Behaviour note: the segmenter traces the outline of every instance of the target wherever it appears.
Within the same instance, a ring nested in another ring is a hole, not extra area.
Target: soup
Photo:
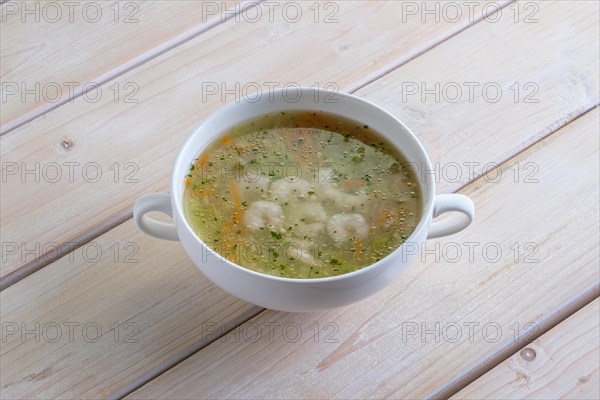
[[[416,177],[403,156],[385,139],[366,125],[336,115],[312,112],[286,112],[267,114],[230,129],[209,145],[193,162],[185,179],[184,208],[187,221],[201,240],[217,253],[244,267],[261,273],[288,278],[320,278],[338,275],[358,270],[385,257],[401,245],[414,230],[420,218],[421,194]]]

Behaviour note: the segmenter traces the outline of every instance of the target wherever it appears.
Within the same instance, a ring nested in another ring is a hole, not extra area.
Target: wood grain
[[[571,299],[598,296],[598,194],[597,190],[599,141],[597,133],[600,124],[599,111],[595,109],[545,140],[537,144],[502,166],[503,176],[494,184],[482,178],[460,191],[473,199],[478,208],[476,220],[468,230],[440,241],[430,241],[421,253],[424,261],[411,266],[399,280],[378,294],[353,306],[320,314],[291,314],[267,311],[178,365],[132,394],[129,398],[241,398],[443,398],[454,382],[473,372],[480,364],[505,349],[517,350],[529,334],[526,323],[536,326]],[[514,162],[519,162],[522,169],[526,162],[539,166],[538,183],[516,183],[509,174]],[[465,253],[466,243],[478,244],[479,250],[491,245],[501,250],[500,254],[475,251],[472,259]],[[277,321],[282,328],[298,324],[291,333],[275,332],[273,340],[265,327]],[[516,242],[520,248],[532,242],[538,251],[515,254],[510,249]],[[324,330],[316,342],[310,328],[317,325]],[[325,325],[337,327],[335,334],[325,339]],[[263,327],[262,335],[256,337],[250,325]],[[297,342],[295,333],[295,329],[303,333]],[[464,252],[456,259],[457,247]],[[246,339],[236,343],[236,335]]]
[[[110,336],[99,344],[85,342],[54,344],[45,342],[9,337],[11,347],[2,347],[2,367],[2,388],[13,396],[43,398],[59,394],[63,397],[122,395],[206,345],[201,324],[225,322],[227,331],[257,312],[255,308],[248,309],[228,296],[223,296],[194,269],[179,246],[140,236],[128,221],[93,241],[100,242],[105,256],[94,268],[86,268],[80,255],[77,268],[65,257],[2,292],[3,320],[47,323],[52,320],[90,322],[98,315],[115,322],[133,321],[140,326],[140,343],[126,351],[110,342]],[[586,46],[568,35],[552,43],[543,40],[547,34],[537,25],[504,25],[506,44],[501,48],[487,45],[496,36],[498,27],[487,24],[473,27],[433,50],[433,56],[422,55],[383,79],[391,78],[386,86],[374,81],[378,89],[364,88],[360,95],[384,103],[411,126],[422,117],[410,110],[417,106],[439,116],[432,128],[421,122],[416,132],[425,143],[437,143],[435,159],[442,164],[452,162],[454,156],[462,152],[463,159],[488,154],[488,161],[502,161],[515,143],[532,143],[586,108],[597,98],[593,74],[588,74],[591,61],[584,57]],[[413,63],[419,64],[413,69],[427,71],[432,68],[439,72],[439,80],[453,80],[453,74],[473,67],[471,56],[457,57],[459,47],[454,47],[454,40],[463,45],[465,35],[469,35],[471,45],[477,48],[481,59],[489,60],[509,50],[541,60],[558,59],[569,46],[574,55],[582,52],[582,65],[574,65],[562,71],[550,69],[542,62],[530,69],[525,58],[518,64],[490,70],[488,79],[533,80],[541,84],[552,83],[561,86],[564,71],[569,71],[569,81],[576,87],[590,86],[590,91],[563,100],[550,86],[537,105],[525,106],[508,101],[499,104],[462,102],[454,105],[431,102],[408,105],[396,100],[402,82],[399,77]],[[403,298],[406,303],[388,319],[382,315],[386,302],[398,287],[388,290],[375,300],[384,302],[353,309],[338,320],[327,320],[328,314],[313,316],[287,315],[264,321],[281,323],[303,321],[304,340],[315,340],[309,327],[318,321],[323,331],[326,322],[335,322],[344,334],[364,323],[368,332],[386,334],[386,327],[415,316],[411,307],[418,309],[434,305],[442,297],[449,297],[450,308],[462,303],[461,293],[448,292],[454,283],[458,288],[470,287],[459,279],[466,274],[437,276],[435,267],[429,267],[428,281],[423,281]],[[122,246],[128,242],[139,243],[138,263],[131,271],[116,267],[110,248],[116,240]],[[571,29],[594,33],[574,17],[580,14],[555,5],[549,7],[548,30],[563,18],[561,29],[569,25],[569,17],[578,22]],[[452,191],[464,183],[441,180],[439,191]],[[518,37],[540,42],[535,54],[527,44],[516,47]],[[413,342],[401,344],[404,353],[421,348],[427,352],[427,345]],[[323,343],[330,347],[316,349],[324,359],[335,350],[337,344]],[[426,378],[428,363],[413,359],[413,369],[421,371]],[[410,270],[406,283],[419,278],[423,265]],[[473,275],[482,270],[489,272],[487,263],[477,267],[469,267],[468,272]],[[371,314],[377,323],[371,329],[366,322]],[[511,240],[511,232],[501,233],[501,240]],[[239,353],[254,352],[254,348],[240,347]],[[501,135],[512,135],[513,141],[499,140]],[[329,328],[320,334],[322,340],[333,331]],[[472,127],[474,119],[487,128]],[[493,265],[497,276],[503,271],[499,265]],[[441,135],[448,135],[448,141],[433,139]],[[385,375],[376,380],[385,388]],[[70,355],[69,364],[61,361],[65,354]],[[555,115],[556,106],[568,111]],[[106,188],[93,191],[106,196]],[[312,372],[304,376],[304,381],[310,382]],[[578,286],[578,282],[568,281],[568,287]],[[58,362],[61,370],[48,368]],[[160,321],[166,317],[171,325],[165,325]],[[389,353],[392,358],[407,354]],[[351,373],[357,366],[345,366]],[[479,293],[485,298],[487,286]],[[200,313],[206,305],[212,310]],[[289,347],[287,343],[269,346]],[[156,147],[167,145],[157,140]],[[392,359],[385,364],[394,368]],[[232,346],[227,352],[238,353]],[[80,377],[85,364],[85,378]],[[439,296],[430,299],[431,291]],[[499,145],[489,146],[496,139]],[[225,344],[232,344],[230,335]]]
[[[483,21],[444,44],[435,48],[356,93],[393,112],[419,136],[434,163],[441,191],[452,191],[467,183],[473,175],[478,176],[498,163],[507,159],[600,103],[599,77],[597,72],[600,68],[600,50],[582,40],[600,41],[600,33],[596,28],[599,22],[589,15],[600,15],[599,3],[580,2],[568,11],[564,2],[539,2],[538,23],[515,22],[514,4],[504,9],[500,20],[494,23]],[[473,95],[469,94],[469,87],[473,87]],[[497,99],[494,88],[499,88]],[[394,87],[394,91],[384,89]]]
[[[95,90],[95,86],[99,85],[220,23],[228,10],[236,10],[235,4],[241,4],[230,0],[217,2],[209,1],[158,0],[154,1],[129,1],[31,2],[9,1],[1,5],[0,12],[3,39],[0,43],[0,60],[2,93],[2,113],[0,119],[0,134],[5,133],[69,101],[81,94],[84,88]],[[119,91],[132,94],[135,99],[136,86],[124,86],[104,90],[103,95],[114,99]],[[242,10],[241,5],[236,8]]]
[[[51,243],[81,242],[104,231],[129,210],[135,199],[144,193],[166,189],[173,159],[181,142],[198,122],[225,102],[235,101],[235,96],[208,95],[207,83],[229,90],[250,90],[258,85],[265,89],[270,85],[302,84],[323,87],[327,82],[346,91],[361,86],[461,30],[469,24],[468,14],[457,23],[422,23],[420,17],[407,19],[406,23],[398,23],[401,2],[342,2],[335,17],[339,23],[314,23],[314,16],[306,10],[312,3],[305,2],[302,20],[296,23],[285,22],[278,11],[273,24],[264,18],[256,23],[231,20],[123,75],[104,86],[134,82],[141,88],[138,94],[139,103],[127,103],[102,97],[97,103],[89,103],[80,98],[0,138],[4,182],[0,207],[4,239],[15,245],[2,261],[0,276],[4,277],[26,266],[8,280],[10,284],[55,259],[43,250]],[[319,57],[305,57],[314,51],[314,43],[319,43]],[[22,171],[38,169],[37,183],[35,173],[23,176]],[[62,176],[56,179],[54,162]],[[8,168],[13,168],[17,173],[9,175]],[[70,179],[70,165],[75,173]],[[25,254],[22,249],[35,249]]]
[[[164,370],[207,343],[204,339],[202,323],[221,324],[227,329],[236,325],[255,312],[255,308],[223,297],[187,262],[181,248],[177,246],[156,246],[156,240],[145,237],[141,238],[130,221],[98,238],[103,257],[90,268],[82,253],[89,245],[73,252],[78,258],[71,260],[68,256],[11,287],[3,292],[3,321],[25,323],[27,328],[38,322],[44,327],[53,322],[78,321],[82,326],[99,315],[104,316],[99,322],[105,330],[107,322],[135,322],[140,328],[140,344],[121,344],[115,346],[110,335],[99,344],[89,343],[79,335],[77,343],[51,343],[47,341],[21,340],[20,334],[9,336],[2,355],[3,371],[2,378],[3,393],[23,397],[69,397],[118,395],[125,393],[151,378],[157,371]],[[139,262],[125,270],[112,260],[115,241],[122,249],[129,243],[139,244]],[[197,319],[197,307],[211,307],[210,311]],[[146,314],[139,310],[141,304],[148,305],[150,312]],[[156,322],[168,316],[170,325]],[[91,284],[99,286],[97,290],[87,290]],[[187,297],[193,291],[197,297],[192,300]],[[135,277],[142,273],[143,279],[139,282]],[[193,288],[184,291],[194,279]],[[195,337],[195,341],[189,342],[188,337]],[[194,307],[183,307],[190,302]],[[87,369],[82,373],[83,362]],[[212,318],[215,314],[225,316]],[[132,345],[127,350],[122,347]]]
[[[191,262],[178,243],[161,243],[139,232],[131,219],[111,231],[0,293],[2,328],[2,346],[0,351],[1,389],[3,398],[105,398],[118,389],[135,385],[138,379],[147,380],[158,373],[154,368],[160,365],[172,365],[258,312],[259,308],[237,300],[208,282]]]
[[[599,363],[600,357],[599,338],[600,314],[600,300],[596,299],[592,302],[531,344],[518,351],[511,357],[455,395],[453,399],[474,399],[489,398],[520,399],[524,398],[535,399],[600,399],[600,372]],[[535,358],[531,359],[531,350],[535,351]]]

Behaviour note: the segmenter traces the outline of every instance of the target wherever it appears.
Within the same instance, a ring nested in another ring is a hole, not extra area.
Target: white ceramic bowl
[[[153,193],[139,198],[134,207],[134,220],[143,232],[161,239],[179,240],[195,264],[211,281],[234,296],[263,307],[284,311],[305,312],[324,310],[351,304],[372,295],[393,281],[419,253],[415,251],[426,239],[449,235],[466,228],[474,218],[474,205],[468,197],[457,194],[435,195],[435,176],[429,174],[419,175],[422,204],[421,220],[406,242],[382,260],[357,271],[337,276],[317,279],[295,279],[276,277],[252,271],[225,259],[212,251],[193,231],[184,216],[183,203],[184,179],[192,162],[211,142],[232,127],[252,118],[273,112],[300,110],[315,110],[336,114],[365,124],[382,135],[400,150],[409,163],[432,170],[431,163],[424,149],[413,133],[398,119],[378,106],[352,95],[313,88],[291,88],[287,90],[273,90],[224,106],[201,123],[185,141],[176,157],[172,175],[170,193]],[[174,225],[155,220],[146,215],[149,211],[160,211],[173,217]],[[456,215],[438,222],[432,222],[432,218],[449,211],[458,211]]]

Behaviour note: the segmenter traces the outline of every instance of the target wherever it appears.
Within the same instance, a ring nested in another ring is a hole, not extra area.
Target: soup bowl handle
[[[143,232],[149,235],[160,239],[176,241],[179,240],[175,225],[156,220],[144,214],[153,211],[159,211],[172,217],[171,199],[169,193],[152,193],[140,197],[136,202],[133,209],[134,220],[139,229]]]
[[[469,197],[459,194],[440,194],[435,197],[433,216],[434,218],[444,213],[453,211],[461,213],[441,221],[431,223],[428,235],[428,239],[436,238],[450,235],[458,232],[464,229],[470,225],[474,217],[475,212],[473,202]]]

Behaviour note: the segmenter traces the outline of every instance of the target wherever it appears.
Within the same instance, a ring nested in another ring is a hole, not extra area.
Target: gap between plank
[[[192,356],[201,350],[250,320],[262,313],[266,309],[256,306],[243,314],[226,323],[232,323],[231,329],[223,330],[211,337],[204,337],[193,345],[168,358],[168,359],[157,365],[145,373],[137,377],[132,381],[107,397],[110,400],[123,398],[188,358]]]
[[[489,172],[494,171],[506,164],[511,160],[515,158],[520,154],[535,146],[563,128],[586,115],[586,114],[595,110],[600,106],[600,99],[596,99],[596,103],[573,113],[563,120],[557,120],[554,124],[550,125],[540,132],[538,137],[533,140],[522,148],[517,150],[512,154],[503,159],[494,162],[496,163],[496,167],[492,170],[478,174],[473,174],[473,180],[466,182],[454,191],[457,192],[489,173]]]
[[[362,82],[350,87],[349,92],[350,93],[357,91],[381,78],[387,74],[407,63],[419,57],[425,53],[435,48],[452,38],[475,25],[482,20],[499,11],[502,12],[503,9],[509,6],[517,0],[509,0],[505,3],[501,3],[498,8],[494,8],[494,12],[489,12],[484,15],[478,16],[473,22],[454,32],[450,32],[447,36],[442,38],[441,40],[422,50],[410,55],[405,59],[400,60],[395,64],[386,66],[379,70],[374,72],[367,76],[365,80]]]
[[[20,268],[0,279],[0,291],[1,291],[30,275],[44,267],[52,263],[74,251],[91,241],[134,217],[132,209],[125,209],[117,212],[102,222],[72,239],[67,241],[54,249],[25,264]]]
[[[235,5],[233,9],[227,9],[225,13],[225,17],[222,15],[212,18],[205,23],[192,28],[154,47],[142,54],[127,61],[119,66],[115,67],[96,78],[89,81],[97,84],[93,87],[89,87],[87,90],[83,90],[84,85],[58,101],[54,103],[48,103],[41,106],[0,126],[0,136],[4,135],[48,113],[94,89],[97,86],[101,86],[114,79],[177,47],[211,29],[235,17],[243,11],[258,5],[265,0],[244,0],[239,5]],[[0,6],[1,4],[8,0],[0,0]]]
[[[494,353],[486,360],[476,363],[474,367],[456,380],[441,388],[429,398],[434,399],[447,399],[453,396],[491,370],[509,358],[520,349],[530,344],[556,326],[600,296],[600,281],[595,281],[580,293],[562,303],[551,313],[533,322],[538,328],[535,333],[528,338],[529,332],[521,333],[519,337]],[[539,138],[514,155],[501,162],[495,169],[500,168],[522,153],[546,139],[563,128],[581,118],[588,113],[598,111],[599,104],[596,104],[549,133]],[[460,190],[469,184],[468,182],[456,191]],[[523,342],[524,337],[528,339]],[[480,178],[476,177],[474,181]]]
[[[580,310],[600,296],[600,282],[596,282],[589,286],[581,293],[563,303],[554,311],[548,315],[538,320],[533,322],[538,329],[532,337],[526,337],[531,333],[525,332],[526,341],[520,341],[525,338],[522,335],[494,353],[491,357],[479,363],[473,368],[458,379],[434,393],[430,398],[433,399],[447,399],[453,396],[491,370],[514,355],[520,349],[530,344]]]
[[[475,25],[486,17],[492,14],[491,13],[481,17],[459,30],[444,37],[414,55],[407,58],[400,58],[397,63],[390,64],[371,74],[366,76],[364,80],[358,81],[355,85],[348,88],[347,92],[351,94],[413,60],[430,50],[440,45],[458,34]],[[69,246],[63,243],[56,252],[41,254],[36,260],[30,261],[13,272],[0,279],[0,291],[5,289],[35,272],[66,255],[65,251]],[[112,217],[74,238],[72,241],[78,244],[76,247],[70,247],[70,249],[75,250],[80,247],[124,222],[128,219],[132,217],[132,209],[119,211]],[[517,0],[510,0],[499,8],[502,9]],[[125,71],[120,73],[124,73],[137,66],[143,63],[137,65],[133,65]],[[42,114],[22,123],[24,124],[42,115]],[[259,4],[265,0],[259,0],[253,3]],[[211,28],[209,26],[197,35]],[[163,53],[170,49],[166,49],[159,54]],[[246,0],[244,4],[252,1]],[[45,112],[51,111],[50,109]]]
[[[596,282],[589,286],[581,293],[561,304],[554,312],[535,322],[539,328],[534,337],[530,337],[526,342],[515,341],[496,352],[493,356],[465,374],[457,380],[435,392],[432,398],[449,398],[511,356],[519,349],[529,344],[582,308],[600,296],[600,284]],[[232,328],[222,332],[209,339],[205,338],[169,358],[113,393],[109,398],[119,399],[123,398],[240,326],[263,313],[266,309],[257,306],[230,321]],[[127,209],[116,213],[108,219],[76,237],[77,247],[63,245],[54,252],[44,254],[37,259],[26,264],[13,273],[0,280],[0,291],[66,255],[65,249],[72,251],[132,218],[132,209]],[[96,82],[101,85],[188,41],[237,15],[239,11],[220,22],[210,21],[201,27],[193,28],[100,76]],[[371,74],[364,80],[351,87],[348,92],[353,93],[441,44],[481,21],[486,15],[461,29],[448,35],[417,53]],[[596,108],[597,103],[578,114],[570,115],[566,121],[560,121],[541,132],[538,138],[504,160],[498,162],[498,168],[528,149],[546,139],[554,133]],[[5,131],[0,131],[0,135],[7,133],[41,116],[82,95],[81,91],[71,97],[46,107],[42,107],[4,126]],[[457,189],[457,192],[478,179],[483,175],[478,175]],[[516,0],[512,0],[502,5],[501,9],[506,7]],[[251,1],[252,7],[265,0]],[[0,0],[1,4],[8,0]]]
[[[435,392],[428,398],[435,399],[448,399],[511,356],[519,349],[531,343],[595,299],[600,296],[600,282],[594,282],[577,295],[561,304],[550,314],[534,322],[539,329],[529,338],[530,332],[521,332],[520,337],[499,350],[485,361],[476,363],[475,367],[456,380]],[[133,381],[113,394],[110,399],[122,399],[147,383],[161,375],[177,365],[176,359],[183,361],[240,326],[268,310],[257,306],[249,312],[252,316],[248,318],[239,318],[235,320],[242,320],[239,325],[234,324],[232,328],[214,338],[208,343],[198,343],[174,356]],[[511,156],[499,162],[495,169],[501,168],[513,159],[537,144],[583,116],[589,112],[593,112],[598,109],[598,103],[563,123],[559,123],[549,127],[543,132],[543,136],[524,147]],[[480,174],[454,191],[457,192],[481,178],[484,174]],[[165,367],[164,371],[159,371],[161,366]],[[146,377],[151,379],[144,382]],[[527,337],[527,341],[522,341],[525,337]]]
[[[63,257],[119,225],[132,218],[133,212],[130,207],[129,209],[118,211],[111,217],[91,228],[69,241],[64,243],[55,250],[44,254],[40,256],[36,259],[25,264],[13,272],[0,279],[0,291],[9,287],[46,266]],[[529,148],[544,140],[551,135],[589,112],[597,108],[600,103],[596,103],[569,116],[565,120],[559,121],[540,132],[538,138],[534,140],[520,149],[516,149],[514,153],[496,162],[499,167]],[[465,183],[456,189],[456,191],[461,190],[468,185],[483,176],[483,172],[477,175],[473,175],[473,179]],[[168,191],[168,187],[157,190]]]

